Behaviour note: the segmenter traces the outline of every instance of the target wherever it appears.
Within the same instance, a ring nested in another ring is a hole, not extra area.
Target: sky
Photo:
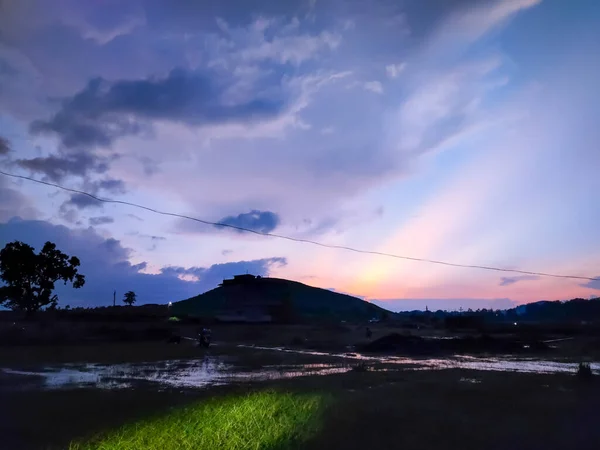
[[[291,0],[286,2],[226,0],[55,0],[50,10],[44,0],[0,0],[0,165],[4,171],[84,191],[103,198],[136,203],[162,211],[322,243],[423,259],[600,278],[600,210],[596,196],[600,189],[600,87],[600,3],[592,0]],[[81,290],[58,287],[60,305],[112,305],[113,292],[136,291],[140,303],[163,303],[184,299],[216,287],[225,278],[244,272],[284,278],[358,296],[393,310],[480,308],[506,308],[526,302],[600,296],[600,281],[552,278],[447,266],[329,248],[217,227],[120,204],[101,203],[85,196],[20,179],[0,176],[0,245],[19,239],[39,249],[49,239],[65,252],[79,257],[86,284]]]

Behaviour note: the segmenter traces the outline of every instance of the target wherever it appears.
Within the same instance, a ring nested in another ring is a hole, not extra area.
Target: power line
[[[350,247],[323,243],[311,240],[258,231],[229,224],[204,220],[176,213],[166,212],[145,206],[125,201],[101,198],[87,192],[62,186],[57,184],[39,180],[30,177],[8,173],[0,170],[0,174],[10,177],[22,179],[57,188],[62,190],[87,196],[99,202],[120,204],[134,207],[162,215],[176,217],[194,221],[211,226],[229,228],[262,236],[277,238],[295,242],[306,243],[322,247],[350,251],[358,253],[382,256],[399,259],[422,262],[454,267],[478,269],[502,272],[514,273],[547,277],[573,279],[592,281],[600,281],[600,278],[596,278],[580,276],[555,274],[521,270],[479,265],[474,265],[454,263],[423,258],[419,258],[399,255],[382,252],[363,250]]]

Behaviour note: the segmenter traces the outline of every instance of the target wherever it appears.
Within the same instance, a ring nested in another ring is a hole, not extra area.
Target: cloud
[[[187,268],[175,266],[168,266],[161,269],[161,273],[165,275],[182,276],[191,276],[196,278],[211,286],[215,286],[221,283],[223,279],[229,278],[233,275],[249,273],[250,274],[263,276],[267,275],[271,268],[287,266],[287,258],[277,257],[274,258],[268,258],[250,261],[243,261],[224,263],[212,265],[208,268],[194,267]]]
[[[213,74],[189,71],[182,69],[174,69],[164,78],[153,77],[142,80],[125,80],[110,82],[99,77],[90,81],[84,89],[73,96],[63,100],[61,108],[51,119],[34,121],[31,125],[31,132],[36,133],[49,133],[58,135],[66,148],[91,147],[109,147],[117,139],[122,137],[141,134],[147,129],[146,121],[163,120],[195,125],[235,122],[251,122],[279,115],[284,109],[286,101],[279,93],[260,96],[260,92],[256,92],[256,97],[240,103],[226,104],[221,100],[224,90],[217,74]]]
[[[287,20],[284,16],[269,16],[253,13],[254,19],[238,25],[228,23],[222,18],[216,19],[220,34],[209,34],[203,38],[212,44],[216,54],[211,62],[212,66],[222,66],[233,70],[243,65],[274,63],[282,65],[299,66],[317,58],[318,55],[333,51],[339,47],[342,41],[341,35],[334,31],[325,30],[318,32],[314,30],[307,30],[296,17]]]
[[[43,174],[48,179],[55,182],[60,182],[66,177],[71,175],[85,177],[91,172],[96,173],[105,173],[109,168],[109,160],[87,153],[79,153],[72,155],[53,155],[45,157],[38,157],[30,159],[19,159],[15,161],[16,165],[31,172]]]
[[[13,217],[21,217],[27,219],[33,219],[38,217],[41,213],[34,206],[30,198],[29,198],[18,190],[12,188],[6,177],[2,176],[0,179],[0,222],[4,222]]]
[[[380,236],[365,246],[378,246],[391,230],[405,225],[399,211],[423,202],[444,178],[471,157],[468,144],[443,156],[444,162],[420,156],[439,149],[495,112],[487,102],[510,101],[513,90],[490,92],[488,85],[511,70],[513,51],[488,41],[470,49],[483,23],[485,32],[513,15],[494,0],[435,0],[395,3],[390,1],[356,2],[318,1],[312,21],[305,21],[294,3],[261,1],[240,5],[232,1],[204,1],[133,0],[120,9],[115,2],[63,0],[43,17],[34,11],[44,9],[44,0],[28,0],[13,7],[28,13],[0,19],[0,28],[14,47],[14,56],[4,59],[13,71],[8,85],[0,74],[0,107],[14,118],[24,102],[38,102],[45,111],[27,117],[19,126],[41,118],[32,128],[54,138],[34,137],[46,150],[58,137],[60,159],[81,154],[82,147],[112,146],[122,157],[103,174],[123,181],[140,202],[167,211],[193,211],[194,216],[213,219],[236,214],[250,206],[259,211],[274,211],[291,226],[311,217],[308,233],[341,232],[334,239],[358,242],[370,235]],[[361,197],[374,205],[391,202],[397,205],[362,237],[363,225],[336,221],[343,209],[360,210]],[[259,117],[236,115],[244,107],[260,100],[276,107]],[[508,54],[497,58],[501,64],[487,71],[474,67],[500,46]],[[151,217],[142,224],[146,233],[160,233],[159,218]],[[410,200],[397,200],[406,184],[416,187]],[[380,79],[371,86],[386,95],[373,95],[364,85]],[[534,64],[534,59],[515,56],[517,64]],[[152,245],[151,240],[133,240],[143,250]],[[215,242],[211,251],[217,254],[228,245]],[[39,199],[48,215],[51,205],[44,196]],[[126,187],[114,185],[107,192],[122,193]],[[69,214],[75,222],[79,210],[72,204]],[[476,20],[463,18],[478,9]],[[165,250],[160,257],[180,258]],[[206,232],[215,231],[211,226],[196,225]],[[475,179],[469,189],[480,191]],[[528,81],[524,71],[516,81]],[[94,149],[95,155],[104,155],[103,149]],[[422,162],[428,169],[417,174]],[[462,254],[447,255],[462,261]],[[10,93],[11,105],[2,100]],[[57,171],[59,177],[73,172]],[[0,47],[0,60],[7,54]],[[418,175],[429,177],[422,183]]]
[[[502,286],[508,286],[521,281],[529,281],[538,280],[541,278],[538,276],[528,275],[524,275],[522,276],[506,277],[502,277],[500,282],[499,285]]]
[[[225,278],[248,271],[257,275],[267,276],[272,268],[287,264],[286,258],[268,258],[219,264],[206,267],[169,267],[161,269],[155,274],[143,273],[149,264],[142,262],[134,265],[130,261],[133,251],[123,247],[119,241],[113,238],[105,239],[95,232],[92,228],[75,230],[41,221],[14,219],[5,224],[0,224],[0,246],[4,246],[7,242],[18,240],[28,243],[38,250],[49,240],[57,244],[58,248],[68,254],[78,256],[81,261],[80,273],[86,276],[85,286],[78,290],[58,285],[57,291],[61,304],[75,306],[108,305],[112,304],[112,294],[115,289],[118,297],[128,290],[135,291],[141,303],[164,303],[185,299],[214,288]],[[193,275],[199,279],[194,282],[180,280],[180,275]]]
[[[103,204],[102,202],[95,199],[86,195],[77,193],[71,195],[69,200],[63,203],[61,207],[73,206],[80,210],[88,208],[102,208]]]
[[[382,94],[383,92],[383,87],[380,81],[369,81],[369,82],[365,82],[364,87],[367,90],[378,94]]]
[[[520,11],[531,8],[540,4],[543,0],[495,0],[487,2],[481,2],[477,5],[472,5],[467,8],[461,9],[451,16],[445,24],[440,30],[440,35],[446,34],[459,35],[471,40],[475,40],[505,21]]]
[[[219,224],[212,227],[219,229],[231,229],[230,227],[236,227],[247,229],[263,233],[269,233],[276,229],[280,223],[280,219],[279,215],[273,212],[269,211],[252,210],[247,213],[241,213],[235,216],[227,216],[215,221],[220,224],[229,225],[229,228]],[[175,229],[180,232],[185,233],[205,233],[210,232],[210,227],[205,224],[181,218],[177,220],[175,224]],[[233,229],[239,233],[244,233],[244,230]]]
[[[107,224],[114,223],[114,218],[113,218],[109,216],[99,216],[97,217],[93,217],[89,218],[89,224],[92,226],[104,225]]]
[[[397,64],[391,64],[386,66],[386,73],[389,78],[395,78],[399,76],[404,70],[406,67],[406,63],[401,63]]]
[[[590,280],[589,282],[579,285],[586,288],[587,288],[600,290],[600,276],[599,276],[594,280]]]
[[[122,180],[110,178],[106,178],[101,180],[85,180],[84,187],[83,191],[89,192],[93,194],[97,194],[103,191],[109,192],[113,194],[122,194],[126,193],[126,189],[124,181]]]
[[[11,150],[10,142],[5,138],[1,136],[0,137],[0,156],[7,155]]]
[[[277,214],[269,211],[253,210],[247,213],[242,213],[235,216],[228,216],[221,219],[218,223],[252,230],[264,233],[269,233],[275,229],[280,223],[280,219]],[[216,228],[226,228],[217,224]],[[239,232],[245,232],[242,230],[235,230]]]
[[[422,154],[436,149],[476,124],[484,117],[481,104],[485,95],[500,89],[503,84],[494,82],[501,78],[502,60],[498,57],[490,57],[485,59],[460,63],[430,75],[423,74],[413,75],[411,79],[411,85],[406,94],[406,98],[391,121],[388,138],[396,143],[399,150],[406,154]]]
[[[281,64],[288,64],[299,65],[310,59],[317,53],[325,49],[334,50],[340,45],[341,39],[339,35],[324,31],[316,36],[301,35],[299,36],[284,36],[270,40],[263,39],[259,45],[245,49],[239,53],[240,59],[246,62],[270,60],[274,60]]]

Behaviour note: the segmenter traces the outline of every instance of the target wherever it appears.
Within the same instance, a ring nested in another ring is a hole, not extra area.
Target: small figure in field
[[[211,340],[211,330],[204,327],[203,327],[199,334],[199,344],[200,346],[208,348],[210,344]]]
[[[372,337],[372,332],[370,328],[368,326],[366,329],[366,338],[369,339]]]

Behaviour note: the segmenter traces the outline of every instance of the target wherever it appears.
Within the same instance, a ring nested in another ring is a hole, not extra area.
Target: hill
[[[333,292],[328,290],[309,286],[298,282],[275,278],[264,278],[249,276],[239,276],[231,280],[225,280],[223,284],[212,290],[186,300],[173,303],[171,312],[175,315],[183,315],[199,317],[217,317],[225,311],[236,309],[249,309],[267,310],[275,305],[288,305],[292,308],[294,316],[304,319],[322,319],[345,320],[351,321],[385,317],[394,314],[373,304],[352,296]]]

